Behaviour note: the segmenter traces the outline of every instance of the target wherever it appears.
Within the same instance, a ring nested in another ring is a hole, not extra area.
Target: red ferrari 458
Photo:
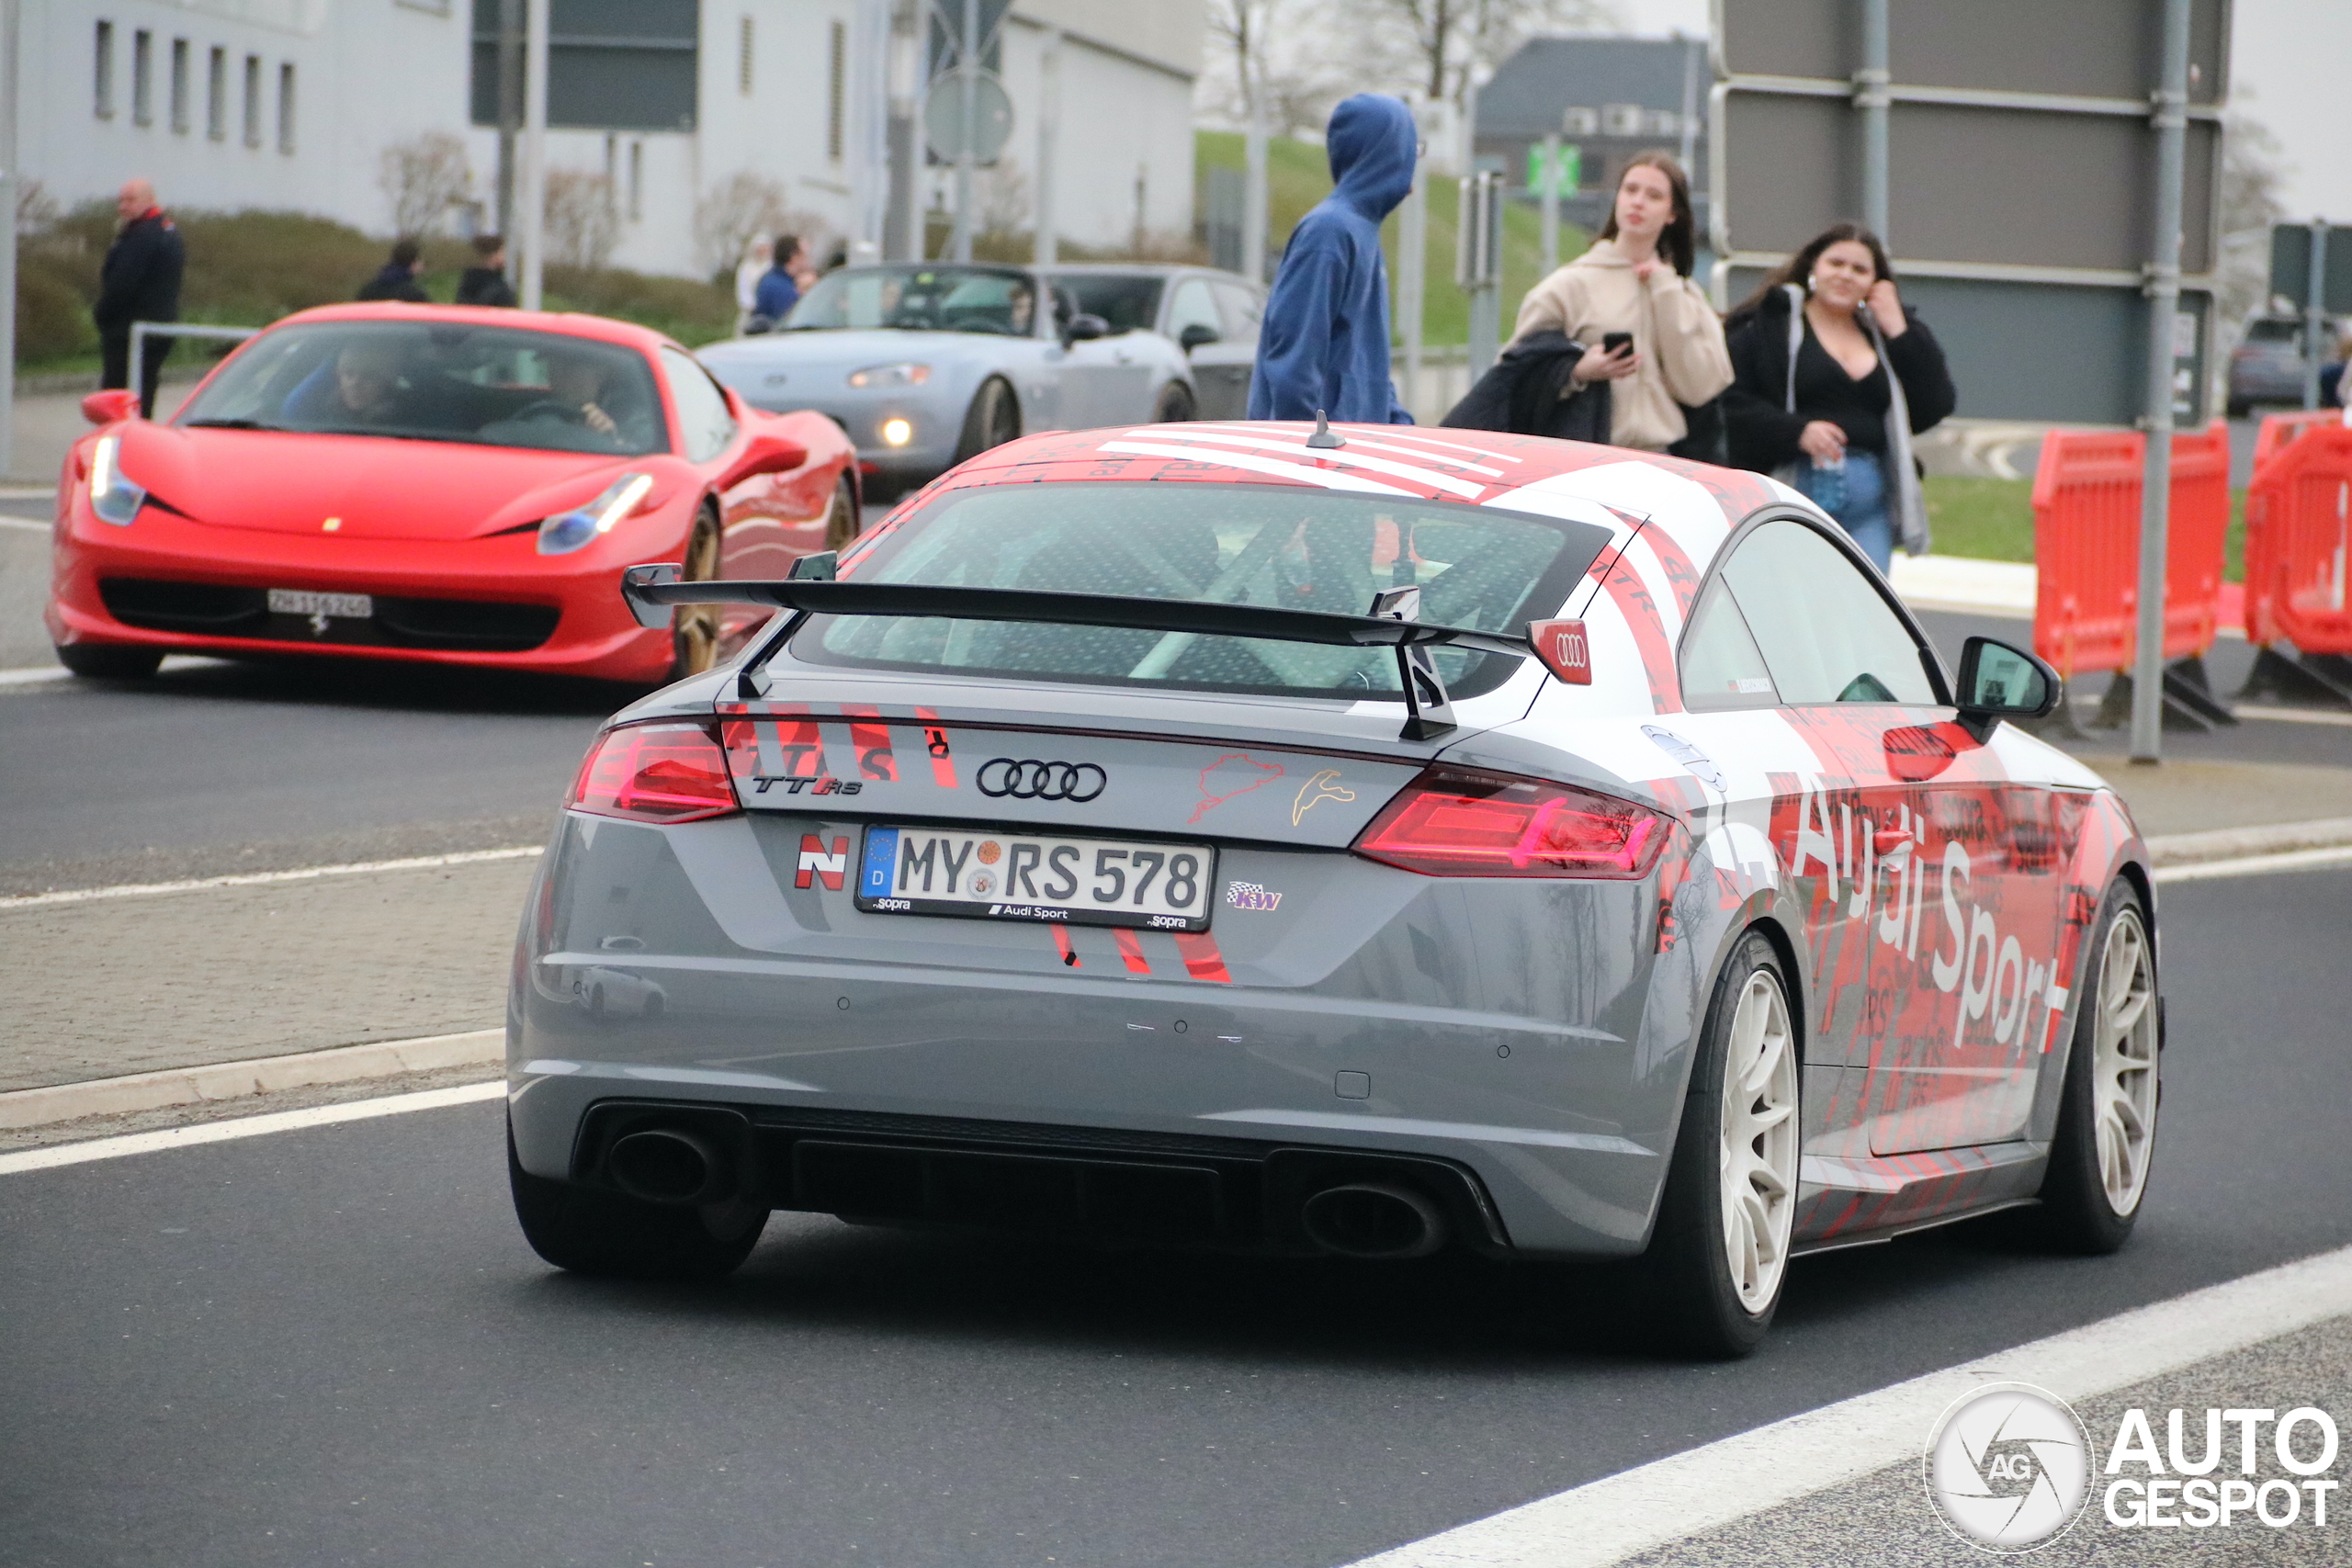
[[[244,343],[200,383],[167,423],[140,420],[132,392],[99,392],[83,404],[96,429],[73,446],[61,475],[48,626],[61,660],[77,675],[122,678],[151,674],[167,651],[254,657],[291,652],[484,665],[630,681],[657,681],[709,668],[762,615],[683,609],[669,630],[639,626],[616,591],[625,566],[650,559],[682,559],[689,577],[781,578],[797,556],[846,545],[860,526],[854,450],[837,426],[819,413],[768,414],[746,405],[675,344],[650,330],[595,317],[390,303],[320,308],[290,317]]]

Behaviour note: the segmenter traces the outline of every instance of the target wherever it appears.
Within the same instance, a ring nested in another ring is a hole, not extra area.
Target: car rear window
[[[951,491],[891,530],[852,569],[857,581],[1187,599],[1363,615],[1377,592],[1420,585],[1423,621],[1491,631],[1522,631],[1526,620],[1555,614],[1611,536],[1596,525],[1473,507],[1272,486],[1077,484]],[[816,616],[792,637],[793,656],[815,663],[1091,683],[1295,694],[1351,700],[1400,697],[1394,651],[1122,628],[903,617]],[[1440,672],[1456,695],[1474,695],[1501,683],[1520,660],[1448,649],[1436,654]]]
[[[1078,311],[1102,318],[1114,334],[1155,328],[1164,280],[1148,275],[1061,273],[1054,275],[1053,282],[1070,295]]]
[[[269,331],[244,345],[175,418],[177,425],[396,437],[559,451],[637,456],[669,450],[667,430],[653,377],[642,354],[624,346],[556,333],[458,322],[369,321],[291,324]]]
[[[2248,323],[2245,340],[2249,343],[2299,343],[2301,334],[2301,322],[2271,320],[2257,320]]]

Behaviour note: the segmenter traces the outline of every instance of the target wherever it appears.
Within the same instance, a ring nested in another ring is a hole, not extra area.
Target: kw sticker
[[[1279,892],[1272,892],[1255,883],[1236,881],[1227,885],[1225,900],[1228,905],[1240,909],[1270,912],[1277,909],[1283,895]]]

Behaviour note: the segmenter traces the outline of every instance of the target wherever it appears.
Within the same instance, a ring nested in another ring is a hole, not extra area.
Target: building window
[[[827,128],[827,150],[829,160],[839,163],[843,155],[845,114],[846,62],[846,27],[841,20],[830,23]]]
[[[132,118],[136,125],[145,126],[153,124],[153,34],[147,29],[138,29],[134,35]]]
[[[642,220],[642,210],[644,145],[642,139],[631,141],[629,152],[628,177],[628,214],[631,221]]]
[[[172,45],[170,87],[170,126],[173,133],[186,135],[190,129],[189,89],[190,47],[187,39],[175,39]]]
[[[111,119],[115,114],[114,78],[114,26],[110,21],[101,20],[96,23],[95,40],[94,112],[100,119]]]
[[[278,71],[277,118],[277,151],[282,154],[292,154],[296,150],[296,66],[291,62],[282,62]]]
[[[225,141],[228,112],[227,51],[215,45],[209,52],[207,120],[208,137],[215,141]]]
[[[752,95],[754,84],[753,62],[754,35],[754,18],[748,14],[740,17],[739,37],[739,88],[741,95],[747,96]]]
[[[251,149],[262,146],[262,61],[258,55],[248,54],[243,61],[243,137],[244,145]]]

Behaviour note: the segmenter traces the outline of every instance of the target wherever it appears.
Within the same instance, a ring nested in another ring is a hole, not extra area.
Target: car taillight
[[[1572,786],[1501,773],[1434,765],[1385,807],[1351,846],[1358,854],[1408,870],[1441,876],[1560,877],[1634,880],[1649,873],[1670,834],[1670,819],[1640,805]]]
[[[640,821],[678,822],[724,816],[739,810],[723,750],[707,728],[695,724],[659,722],[615,728],[600,737],[581,767],[569,804],[573,809]]]

